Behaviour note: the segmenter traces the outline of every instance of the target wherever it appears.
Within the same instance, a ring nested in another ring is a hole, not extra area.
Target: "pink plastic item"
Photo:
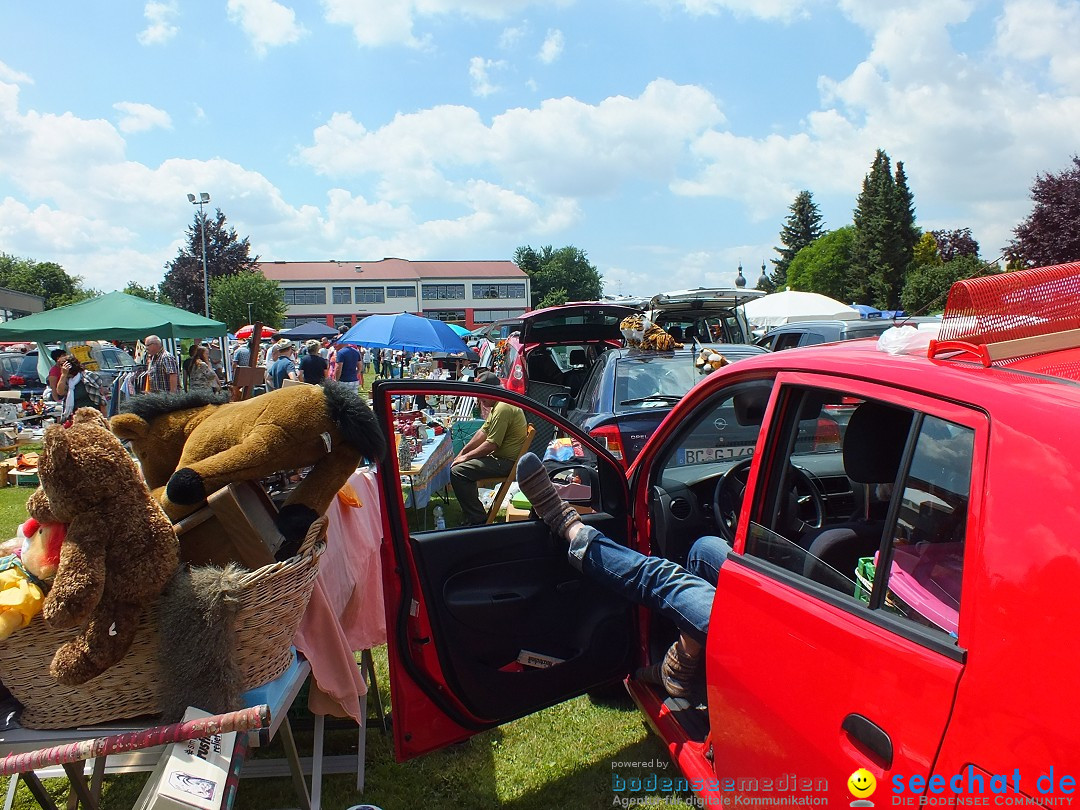
[[[889,589],[913,610],[947,632],[957,635],[964,543],[922,543],[912,546],[899,546],[894,549],[889,581]]]

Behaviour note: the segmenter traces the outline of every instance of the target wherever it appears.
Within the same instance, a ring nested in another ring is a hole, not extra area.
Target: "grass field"
[[[483,733],[466,742],[406,763],[395,763],[391,738],[372,723],[366,735],[366,790],[362,796],[355,791],[355,774],[323,777],[323,808],[343,810],[364,802],[389,810],[400,808],[517,808],[524,810],[560,807],[587,808],[611,807],[617,795],[612,789],[613,768],[623,777],[646,777],[656,769],[619,766],[625,762],[669,762],[661,744],[647,729],[635,707],[625,696],[608,703],[597,703],[584,696]],[[263,810],[298,807],[289,778],[244,780],[236,802],[236,810]],[[26,516],[25,501],[33,490],[28,487],[0,487],[0,537],[11,537]],[[107,777],[103,793],[102,808],[130,808],[145,782],[145,774]],[[356,750],[356,727],[327,731],[326,754],[353,754]],[[385,647],[375,650],[377,679],[386,707],[391,707]],[[22,810],[37,807],[26,788],[20,784],[14,807]],[[687,807],[677,796],[655,796],[653,807]],[[56,799],[66,795],[66,780],[54,779],[44,782]],[[311,755],[311,734],[299,729],[296,734],[302,755]],[[255,756],[283,757],[278,741]],[[0,791],[7,792],[7,780],[0,778]],[[660,774],[673,775],[671,766]],[[434,524],[429,513],[427,527]]]

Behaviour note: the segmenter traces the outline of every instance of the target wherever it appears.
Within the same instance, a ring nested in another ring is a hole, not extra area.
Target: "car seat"
[[[589,373],[589,369],[586,351],[580,348],[570,350],[568,358],[571,368],[562,374],[562,384],[569,387],[571,396],[577,397]]]
[[[549,349],[545,347],[537,347],[529,354],[527,366],[528,374],[530,380],[558,385],[563,384],[563,373],[552,356]]]
[[[832,568],[852,580],[859,557],[871,555],[878,548],[885,526],[885,515],[873,508],[869,491],[874,484],[894,484],[907,440],[912,420],[912,412],[868,400],[859,405],[851,415],[844,436],[842,455],[845,473],[853,485],[863,484],[865,496],[862,500],[862,511],[845,524],[829,527],[802,540],[804,545],[808,541],[808,554],[802,571],[805,577],[829,584],[837,581]]]

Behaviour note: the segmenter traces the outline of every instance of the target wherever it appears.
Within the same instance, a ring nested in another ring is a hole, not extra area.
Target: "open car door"
[[[533,400],[493,386],[450,382],[383,380],[374,385],[375,414],[388,437],[394,436],[395,421],[412,423],[408,410],[420,402],[441,411],[452,428],[429,441],[415,459],[400,465],[393,439],[379,469],[383,511],[382,565],[397,759],[405,761],[628,675],[635,663],[638,648],[634,608],[626,601],[586,582],[567,561],[566,542],[552,537],[546,525],[508,502],[512,523],[501,515],[488,525],[461,527],[461,512],[449,482],[450,462],[482,421],[468,418],[471,397],[506,402],[523,410],[539,436],[558,435],[575,439],[583,454],[560,465],[560,476],[573,483],[573,500],[586,522],[621,543],[629,537],[628,483],[617,461],[586,435]],[[435,506],[441,507],[447,527],[436,529]],[[543,459],[546,442],[533,449]]]

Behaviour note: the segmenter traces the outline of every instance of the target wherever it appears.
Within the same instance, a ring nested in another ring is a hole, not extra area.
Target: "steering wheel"
[[[792,538],[810,529],[819,529],[824,524],[825,512],[824,498],[818,488],[805,470],[795,465],[789,465],[793,481],[790,495],[783,511],[784,529]],[[720,535],[730,543],[734,543],[738,520],[753,458],[748,458],[734,464],[718,479],[713,498],[713,517]]]

